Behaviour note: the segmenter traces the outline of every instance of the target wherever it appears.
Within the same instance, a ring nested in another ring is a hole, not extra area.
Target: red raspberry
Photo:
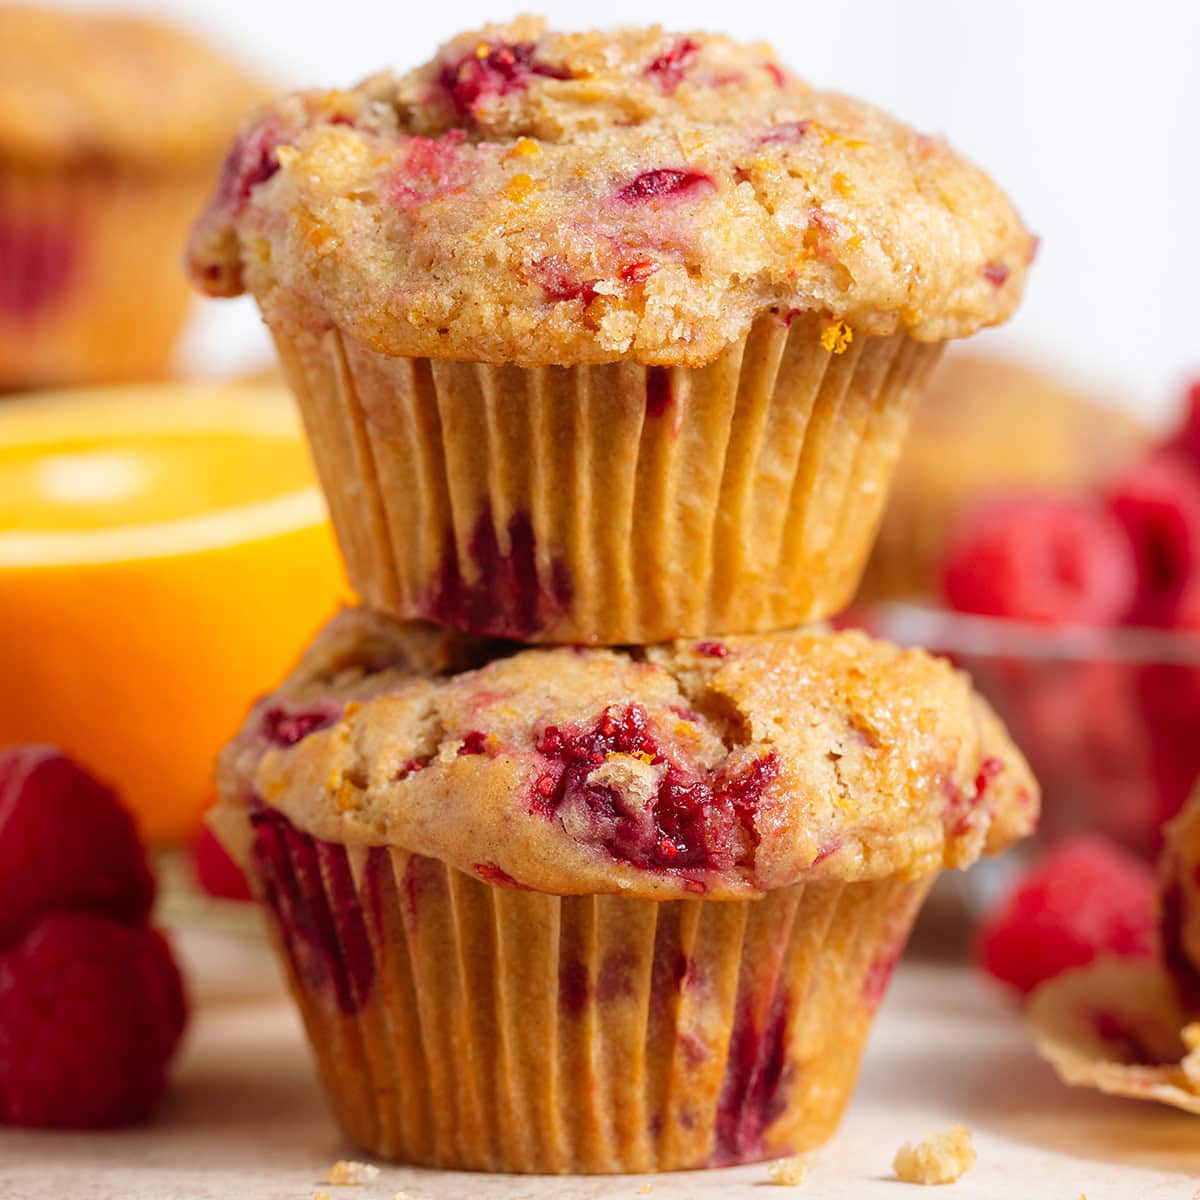
[[[1200,469],[1200,378],[1190,385],[1185,394],[1185,409],[1181,424],[1169,443],[1170,447],[1178,451],[1189,459],[1196,467]]]
[[[1110,496],[1111,510],[1125,529],[1132,544],[1138,579],[1136,597],[1129,616],[1134,623],[1168,625],[1189,583],[1200,576],[1200,476],[1180,454],[1161,450],[1128,471],[1117,483]]]
[[[164,1092],[167,1064],[179,1041],[187,1012],[180,976],[165,940],[154,930],[129,928],[106,917],[77,913],[45,915],[18,944],[0,959],[0,1121],[27,1126],[67,1128],[102,1128],[134,1122],[147,1116]]]
[[[212,896],[241,901],[252,900],[252,894],[244,874],[210,830],[205,826],[192,843],[193,867],[197,882],[204,891]]]
[[[1085,965],[1100,955],[1147,956],[1153,953],[1155,917],[1155,878],[1150,868],[1105,839],[1094,835],[1081,835],[1064,841],[1045,854],[985,925],[980,937],[980,961],[989,974],[1025,993],[1070,967]]]
[[[1119,528],[1104,511],[1083,502],[1056,497],[1026,496],[985,501],[965,513],[949,541],[943,576],[943,587],[948,604],[957,611],[1057,625],[1070,623],[1100,625],[1116,623],[1129,608],[1136,582],[1129,550]]]
[[[153,900],[154,884],[131,818],[111,792],[55,748],[41,746],[17,746],[0,753],[0,947],[15,940],[44,913],[51,910],[88,909],[134,925],[144,922]]]

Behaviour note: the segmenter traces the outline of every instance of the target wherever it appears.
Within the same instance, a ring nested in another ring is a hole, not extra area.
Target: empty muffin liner
[[[547,1173],[637,1172],[722,1165],[777,1156],[818,1145],[831,1135],[852,1092],[864,1039],[930,879],[796,885],[751,901],[649,901],[610,896],[559,897],[498,885],[503,873],[480,863],[477,879],[431,858],[383,848],[350,849],[305,835],[275,810],[252,808],[248,872],[272,916],[273,933],[309,1034],[326,1091],[348,1139],[380,1157],[445,1168]]]
[[[915,397],[941,349],[900,335],[846,339],[846,327],[813,315],[766,315],[710,364],[697,369],[644,367],[631,363],[533,368],[382,355],[340,331],[274,330],[284,368],[300,402],[352,584],[365,603],[404,618],[422,618],[462,630],[535,642],[638,643],[677,637],[777,629],[833,615],[852,598],[870,548]]]
[[[137,174],[102,165],[36,169],[0,162],[0,388],[8,390],[61,384],[144,379],[163,375],[191,302],[179,260],[188,225],[203,200],[208,179]]]

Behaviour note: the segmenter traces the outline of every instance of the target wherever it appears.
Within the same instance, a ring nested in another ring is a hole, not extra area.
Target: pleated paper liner
[[[676,637],[775,629],[830,616],[851,600],[871,545],[915,397],[941,349],[900,335],[836,342],[839,328],[813,315],[786,320],[772,313],[706,367],[662,369],[627,364],[533,368],[383,356],[335,329],[324,333],[274,332],[285,370],[300,400],[352,583],[364,602],[404,618],[422,618],[463,630],[530,641],[637,643]]]
[[[203,201],[207,179],[126,172],[115,166],[89,165],[72,168],[33,170],[0,161],[0,391],[65,384],[162,378],[191,302],[179,261],[189,222]]]
[[[271,923],[333,1108],[349,1141],[376,1156],[444,1168],[547,1173],[639,1172],[723,1165],[781,1155],[818,1145],[832,1134],[851,1093],[868,1027],[931,879],[795,885],[756,901],[643,901],[610,896],[557,897],[502,886],[467,875],[436,860],[395,850],[346,848],[306,836],[273,809],[254,809],[251,875],[273,918]]]

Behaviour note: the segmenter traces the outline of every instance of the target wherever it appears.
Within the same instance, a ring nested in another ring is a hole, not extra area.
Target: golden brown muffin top
[[[264,89],[235,66],[190,35],[160,22],[136,16],[76,12],[53,8],[0,4],[0,157],[38,164],[68,160],[120,161],[152,169],[206,167],[221,151],[247,110],[264,99]]]
[[[747,896],[810,878],[855,880],[963,866],[1032,830],[1038,811],[1038,787],[998,720],[962,675],[943,661],[851,633],[803,632],[631,649],[521,648],[351,609],[327,626],[284,686],[258,704],[221,760],[222,821],[243,824],[247,806],[268,805],[314,836],[352,846],[385,845],[435,857],[491,881],[559,894],[617,893],[650,898]]]
[[[664,365],[700,365],[744,334],[757,314],[820,311],[861,336],[905,330],[923,341],[962,336],[1008,319],[1019,298],[1034,243],[1002,191],[942,140],[920,135],[864,102],[814,89],[781,67],[770,48],[709,35],[667,33],[658,28],[575,34],[548,33],[539,19],[525,18],[454,38],[429,63],[406,75],[378,74],[350,91],[312,91],[286,96],[245,126],[191,244],[191,272],[199,287],[217,296],[252,290],[272,322],[309,328],[335,323],[384,353],[538,365],[633,360]]]

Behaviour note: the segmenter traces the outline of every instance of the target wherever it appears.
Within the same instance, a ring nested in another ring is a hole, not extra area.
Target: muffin
[[[914,398],[943,341],[1007,319],[1022,289],[1033,242],[1003,193],[939,139],[921,136],[860,101],[811,89],[784,69],[767,46],[652,29],[560,35],[529,18],[457,37],[409,75],[377,74],[350,91],[320,90],[287,96],[246,123],[189,247],[195,283],[211,295],[255,295],[301,403],[355,591],[374,608],[479,634],[540,642],[623,643],[778,628],[837,612],[855,590]]]
[[[85,13],[21,5],[0,5],[0,390],[161,376],[187,312],[188,290],[179,270],[179,251],[240,117],[263,96],[259,86],[210,50],[173,28],[143,18]]]
[[[863,600],[935,595],[940,591],[942,558],[949,533],[962,510],[976,499],[1001,493],[1046,490],[1072,495],[1089,493],[1135,459],[1146,444],[1146,433],[1134,416],[1012,358],[975,352],[951,352],[934,372],[921,399],[899,463],[861,591]]]
[[[1067,972],[1042,985],[1033,995],[1028,1018],[1040,1054],[1048,1060],[1065,1083],[1133,1099],[1154,1101],[1200,1115],[1200,790],[1196,792],[1180,814],[1164,827],[1164,843],[1159,862],[1159,955],[1154,959],[1109,957]]]
[[[864,1040],[918,906],[940,868],[964,867],[1032,829],[1038,789],[996,717],[947,663],[855,634],[794,633],[627,649],[518,647],[351,609],[326,627],[289,681],[258,705],[222,758],[213,827],[263,900],[334,1109],[349,1140],[379,1156],[447,1168],[536,1172],[600,1172],[678,1169],[756,1160],[818,1145],[834,1130],[852,1088]]]

